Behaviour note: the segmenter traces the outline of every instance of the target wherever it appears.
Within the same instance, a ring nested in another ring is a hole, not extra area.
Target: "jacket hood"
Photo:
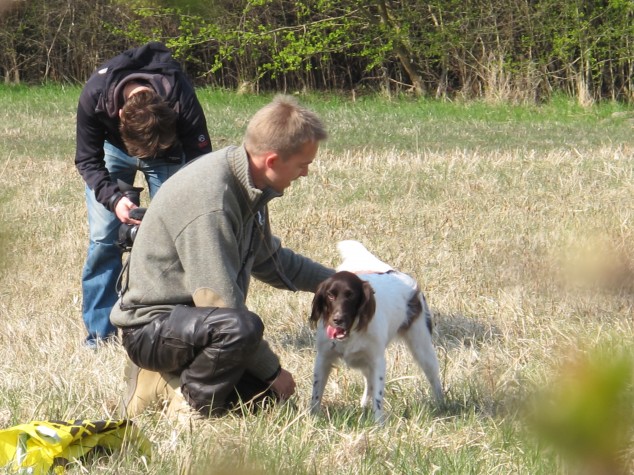
[[[175,76],[180,69],[179,65],[172,57],[172,53],[160,42],[151,42],[141,47],[131,49],[117,56],[106,63],[97,71],[97,75],[103,75],[104,80],[103,93],[99,101],[98,108],[106,112],[109,117],[116,117],[123,104],[123,97],[122,90],[129,81],[133,80],[146,82],[163,98],[175,97],[178,95],[173,93],[177,83]],[[179,103],[169,104],[179,113]]]

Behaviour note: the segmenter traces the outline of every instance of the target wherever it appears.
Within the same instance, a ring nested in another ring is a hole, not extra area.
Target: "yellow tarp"
[[[107,450],[115,450],[126,446],[136,448],[140,454],[148,458],[151,454],[151,444],[145,436],[130,420],[75,420],[73,421],[35,421],[0,430],[0,467],[7,467],[14,472],[36,475],[46,475],[52,468],[55,474],[63,474],[65,465],[83,457],[97,447]]]

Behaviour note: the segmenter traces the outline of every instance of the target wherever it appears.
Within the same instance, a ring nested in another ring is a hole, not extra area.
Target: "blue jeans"
[[[122,268],[122,251],[116,244],[121,223],[114,214],[96,200],[94,192],[86,186],[86,199],[90,239],[87,256],[82,273],[82,290],[83,294],[82,313],[88,335],[85,342],[90,346],[94,346],[98,340],[106,340],[116,335],[116,329],[109,321],[110,312],[117,299],[116,283]],[[182,167],[182,163],[154,159],[145,161],[130,156],[106,141],[104,145],[104,159],[106,167],[109,171],[112,181],[119,179],[133,185],[138,170],[144,174],[151,198],[166,180]]]

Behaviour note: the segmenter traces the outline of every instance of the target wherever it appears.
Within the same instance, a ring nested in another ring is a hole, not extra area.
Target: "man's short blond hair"
[[[285,95],[277,95],[273,101],[256,112],[248,124],[244,140],[244,145],[248,152],[258,155],[268,152],[275,152],[285,159],[300,151],[307,142],[318,142],[326,139],[328,134],[321,120],[317,114],[302,106],[298,102],[293,96]]]

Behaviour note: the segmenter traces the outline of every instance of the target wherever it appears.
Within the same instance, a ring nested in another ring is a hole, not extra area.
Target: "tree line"
[[[304,90],[399,93],[438,98],[458,98],[529,103],[547,101],[556,92],[575,97],[582,105],[603,100],[634,101],[634,2],[626,0],[305,0],[13,0],[0,16],[0,73],[5,83],[83,82],[104,59],[150,40],[164,41],[197,84],[253,91],[289,91]]]

